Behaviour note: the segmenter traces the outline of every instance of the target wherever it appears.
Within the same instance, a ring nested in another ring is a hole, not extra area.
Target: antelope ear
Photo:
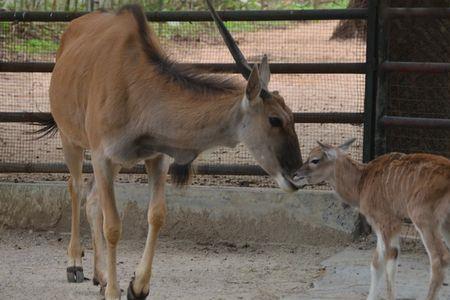
[[[344,151],[347,151],[352,144],[356,141],[356,138],[352,138],[350,139],[349,139],[345,142],[339,146],[337,147],[340,149]]]
[[[330,145],[321,143],[322,142],[317,141],[318,144],[327,157],[327,158],[332,159],[338,158],[337,157],[337,152],[335,148]]]
[[[256,104],[256,102],[261,100],[259,96],[261,91],[262,87],[260,80],[259,72],[258,67],[255,63],[253,67],[253,68],[248,80],[246,90],[246,99],[243,101],[248,100],[250,105]]]
[[[270,80],[270,76],[271,74],[267,56],[268,55],[264,54],[260,66],[260,72],[259,72],[261,80],[262,86],[266,89],[268,89],[268,85]]]

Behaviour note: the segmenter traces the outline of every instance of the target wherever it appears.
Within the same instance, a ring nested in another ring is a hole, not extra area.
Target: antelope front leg
[[[152,196],[148,210],[148,223],[149,225],[146,243],[143,255],[139,264],[136,270],[135,276],[130,283],[127,293],[127,299],[145,299],[149,293],[149,288],[152,266],[153,259],[155,251],[156,241],[161,227],[164,223],[166,214],[165,193],[165,186],[166,176],[168,169],[168,165],[163,155],[161,155],[156,158],[146,161],[146,166],[149,177],[149,184],[151,188]]]
[[[449,255],[448,250],[444,244],[438,231],[438,226],[434,221],[433,216],[426,216],[422,216],[415,218],[412,216],[411,218],[419,232],[428,254],[431,267],[431,273],[428,293],[426,300],[434,300],[438,298],[439,291],[444,281],[445,275],[445,269],[448,265],[449,261]]]
[[[95,180],[103,215],[103,230],[106,241],[107,255],[107,274],[108,280],[105,292],[105,299],[107,300],[120,299],[121,294],[117,278],[116,262],[117,260],[116,253],[117,245],[121,236],[121,222],[115,201],[113,185],[114,181],[114,174],[118,167],[112,164],[110,160],[95,152],[92,152],[92,161],[94,169]]]

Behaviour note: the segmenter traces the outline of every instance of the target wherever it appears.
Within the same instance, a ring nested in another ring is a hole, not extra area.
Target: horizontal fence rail
[[[366,63],[271,63],[270,66],[271,73],[276,74],[366,74]],[[27,62],[20,63],[12,62],[0,62],[0,72],[40,72],[45,73],[52,72],[55,63]],[[241,73],[235,63],[194,63],[190,64],[182,63],[177,64],[183,67],[193,67],[198,69],[202,69],[208,72],[227,73]]]
[[[402,62],[386,61],[380,64],[380,70],[386,72],[410,72],[431,73],[445,73],[450,72],[450,63],[426,62]]]
[[[442,7],[441,8],[431,7],[421,7],[411,8],[395,7],[391,7],[384,10],[384,17],[389,18],[407,18],[411,17],[422,18],[450,18],[450,8],[446,8]]]
[[[297,112],[293,113],[294,117],[294,123],[319,123],[323,124],[323,123],[346,124],[360,124],[364,123],[364,113],[341,112],[321,113],[303,113]]]
[[[223,11],[218,13],[224,21],[288,21],[321,20],[367,19],[368,9],[363,8],[359,9],[292,10],[272,11]],[[271,63],[270,67],[273,74],[368,74],[368,64],[364,63]],[[87,13],[84,12],[72,13],[60,12],[8,12],[0,11],[0,22],[68,22]],[[360,125],[364,123],[365,117],[364,113],[352,112],[307,113],[296,112],[294,116],[295,123],[327,123]],[[268,175],[261,167],[254,165],[230,164],[201,164],[196,167],[196,175],[230,175],[234,176],[251,175]],[[0,173],[68,173],[68,169],[64,163],[0,163]],[[158,22],[176,21],[183,22],[205,22],[212,21],[209,11],[184,11],[182,12],[146,12],[147,21]],[[0,112],[0,123],[19,123],[35,124],[52,118],[51,114],[46,112]],[[52,72],[55,63],[31,62],[0,62],[0,72],[38,72],[47,73]],[[217,73],[240,73],[234,63],[202,63],[186,64],[180,63],[181,66],[190,66],[210,72]],[[129,169],[122,169],[121,173],[130,174],[146,174],[144,165],[138,165]],[[92,165],[86,162],[83,166],[83,173],[92,173]]]
[[[194,166],[196,175],[207,175],[252,176],[254,175],[263,176],[268,174],[263,169],[258,166],[252,165],[226,164],[218,164],[214,165],[200,165]],[[0,163],[0,173],[68,173],[69,171],[65,163]],[[125,168],[121,169],[120,173],[125,174],[147,174],[144,165],[138,165],[132,168]],[[92,173],[93,171],[92,165],[85,163],[83,166],[83,173]]]
[[[450,129],[450,119],[429,118],[403,117],[387,116],[383,116],[380,120],[381,125],[385,127],[404,127],[417,128],[438,129]]]
[[[367,9],[361,8],[354,9],[334,9],[312,10],[293,10],[235,11],[223,11],[217,12],[224,21],[290,21],[313,20],[331,20],[354,19],[367,19]],[[0,21],[14,21],[31,22],[35,21],[44,22],[68,22],[87,13],[88,12],[10,12],[2,11],[0,14]],[[209,11],[180,11],[178,12],[146,12],[148,21],[157,22],[177,21],[184,22],[197,22],[212,21]]]
[[[364,122],[364,113],[341,112],[321,113],[302,113],[298,112],[293,114],[295,123],[327,123],[350,124],[360,124]],[[29,123],[31,124],[53,119],[50,113],[38,112],[0,112],[0,123]]]

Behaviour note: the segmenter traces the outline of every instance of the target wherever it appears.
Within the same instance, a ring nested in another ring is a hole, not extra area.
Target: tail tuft
[[[192,164],[190,163],[183,165],[181,165],[174,163],[170,166],[169,172],[173,184],[178,187],[185,185],[190,184],[191,179],[194,172],[193,171]]]
[[[50,138],[55,136],[58,130],[58,128],[56,123],[52,116],[47,117],[42,117],[37,121],[30,124],[35,125],[42,127],[38,129],[33,131],[28,132],[28,134],[37,135],[38,135],[35,139],[37,140],[46,137],[50,137]]]

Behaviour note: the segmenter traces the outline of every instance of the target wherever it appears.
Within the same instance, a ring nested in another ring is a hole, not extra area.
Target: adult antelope
[[[342,200],[351,205],[359,208],[360,212],[365,216],[377,235],[377,248],[374,254],[371,269],[371,282],[370,291],[367,299],[372,300],[377,299],[377,287],[380,279],[386,270],[387,276],[387,294],[389,300],[395,300],[395,291],[394,287],[397,268],[397,261],[400,249],[399,236],[402,220],[407,217],[411,219],[419,233],[429,256],[431,267],[431,277],[428,293],[427,300],[437,299],[439,289],[443,283],[446,267],[450,261],[449,251],[442,242],[441,235],[450,248],[450,160],[440,156],[425,154],[412,154],[392,153],[381,156],[367,164],[362,164],[352,159],[345,152],[354,140],[354,138],[337,147],[319,143],[319,147],[313,149],[296,177],[298,181],[313,184],[325,181],[331,185]]]
[[[148,212],[149,231],[143,255],[128,289],[128,299],[145,299],[149,292],[149,284],[157,234],[165,220],[166,210],[164,189],[168,167],[166,155],[174,158],[171,177],[175,183],[184,184],[189,180],[191,162],[203,151],[218,146],[234,147],[241,142],[246,145],[256,160],[277,182],[281,188],[290,191],[299,189],[290,178],[300,168],[302,161],[292,113],[279,94],[268,90],[270,74],[267,58],[263,58],[260,67],[255,66],[251,69],[221,20],[208,2],[213,16],[244,77],[248,80],[246,85],[220,76],[206,75],[192,69],[181,68],[172,62],[162,50],[140,7],[133,5],[125,6],[116,14],[97,12],[86,15],[71,22],[62,37],[50,86],[50,102],[53,119],[46,123],[41,132],[46,133],[59,129],[65,157],[71,176],[69,183],[72,205],[71,238],[68,249],[69,265],[67,272],[69,282],[84,281],[79,230],[83,151],[90,148],[95,180],[87,196],[87,214],[92,230],[94,253],[94,281],[105,287],[105,299],[120,299],[116,268],[116,247],[121,235],[121,223],[114,199],[113,181],[122,166],[130,166],[143,160],[146,166],[152,191]],[[107,271],[104,270],[104,263],[102,230],[106,240],[107,258]]]

